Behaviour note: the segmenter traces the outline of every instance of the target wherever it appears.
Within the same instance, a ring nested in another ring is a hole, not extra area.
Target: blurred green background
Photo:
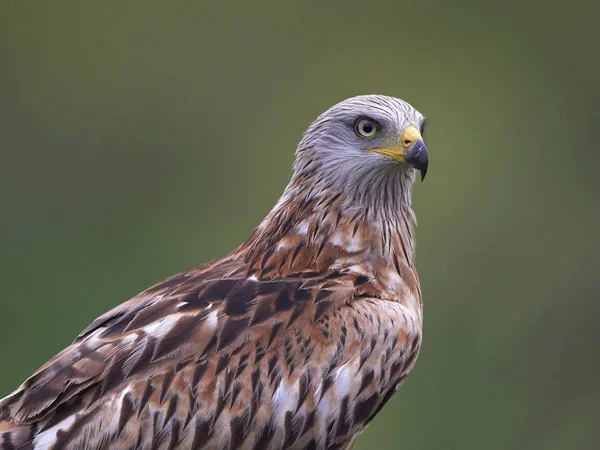
[[[600,113],[599,7],[589,2],[452,2],[423,0],[403,2],[160,2],[3,2],[0,18],[0,397],[11,391],[98,315],[162,278],[224,254],[244,240],[276,201],[290,177],[294,149],[303,131],[320,112],[346,97],[364,93],[384,93],[408,100],[428,117],[427,139],[431,162],[427,181],[414,187],[414,204],[419,219],[417,260],[425,299],[425,344],[413,375],[358,441],[358,449],[600,449],[600,364],[598,360],[600,179],[597,174]]]

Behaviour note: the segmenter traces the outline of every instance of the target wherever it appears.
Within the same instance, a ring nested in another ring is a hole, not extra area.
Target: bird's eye
[[[368,138],[373,136],[377,133],[378,129],[378,125],[375,121],[371,119],[364,118],[357,121],[356,127],[356,131],[359,135],[359,136]]]

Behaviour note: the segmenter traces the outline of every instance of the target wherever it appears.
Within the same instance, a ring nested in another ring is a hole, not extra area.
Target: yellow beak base
[[[403,130],[400,140],[401,147],[394,147],[376,148],[366,149],[370,152],[374,152],[382,154],[393,157],[399,161],[404,161],[405,157],[405,152],[413,146],[418,140],[422,140],[422,136],[417,128],[413,126],[409,126]]]

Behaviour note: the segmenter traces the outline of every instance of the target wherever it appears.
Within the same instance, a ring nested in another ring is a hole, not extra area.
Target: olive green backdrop
[[[359,441],[357,449],[600,449],[599,298],[600,149],[598,145],[600,114],[599,6],[577,2],[315,1],[293,2],[79,2],[6,1],[0,8],[0,397],[9,393],[98,315],[162,278],[224,254],[244,240],[276,201],[290,177],[295,146],[308,124],[324,109],[347,97],[363,93],[383,93],[406,99],[426,115],[430,168],[426,182],[415,185],[414,202],[419,221],[417,259],[425,300],[425,340],[416,370]]]

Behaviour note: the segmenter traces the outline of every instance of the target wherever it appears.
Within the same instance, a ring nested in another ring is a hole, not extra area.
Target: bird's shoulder
[[[9,396],[0,401],[0,419],[18,425],[45,422],[47,427],[60,420],[70,411],[84,409],[129,381],[146,378],[172,371],[178,366],[202,359],[218,359],[218,355],[257,340],[274,340],[274,330],[285,330],[295,323],[314,323],[333,306],[348,303],[357,295],[368,293],[368,280],[354,274],[335,272],[321,273],[305,271],[264,279],[248,272],[241,261],[225,260],[175,275],[148,289],[97,318],[66,348],[45,364]]]

